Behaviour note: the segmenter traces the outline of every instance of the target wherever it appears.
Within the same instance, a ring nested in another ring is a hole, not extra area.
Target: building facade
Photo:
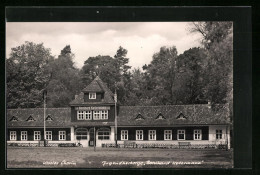
[[[197,145],[226,145],[230,149],[230,129],[231,125],[229,113],[227,105],[215,105],[213,109],[210,104],[178,105],[152,106],[123,106],[115,105],[114,95],[100,78],[96,77],[80,94],[76,95],[69,108],[46,108],[45,127],[46,125],[45,138],[49,144],[72,143],[80,143],[85,147],[102,147],[115,144],[124,145],[131,142],[137,145],[143,145],[147,144],[154,145],[178,145],[182,144]],[[44,140],[44,108],[31,108],[29,109],[7,109],[7,144],[15,143],[20,144],[38,144]]]

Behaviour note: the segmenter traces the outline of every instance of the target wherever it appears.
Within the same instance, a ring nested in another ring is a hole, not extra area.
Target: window
[[[102,128],[98,130],[98,140],[109,140],[110,138],[110,130],[107,128]]]
[[[128,140],[128,130],[121,130],[121,140]]]
[[[172,130],[164,130],[164,140],[172,140]]]
[[[87,140],[87,136],[88,132],[86,128],[77,128],[75,131],[76,139],[79,140]]]
[[[179,130],[177,131],[178,135],[177,133],[177,139],[180,140],[185,140],[185,130]]]
[[[96,93],[89,93],[89,99],[96,99]]]
[[[77,111],[77,119],[80,120],[91,120],[92,119],[92,115],[91,111]]]
[[[108,119],[108,111],[107,110],[105,111],[100,111],[101,115],[101,119]]]
[[[77,111],[77,119],[80,120],[84,120],[84,111]]]
[[[222,130],[216,130],[216,139],[222,139]]]
[[[34,140],[41,140],[41,132],[39,131],[34,131]]]
[[[46,138],[44,139],[48,140],[52,140],[52,131],[46,131],[45,134],[45,135]]]
[[[21,140],[27,140],[27,131],[21,131]]]
[[[91,111],[85,111],[85,119],[87,120],[91,120],[92,119],[92,115]]]
[[[156,140],[156,130],[149,130],[149,140]]]
[[[10,131],[10,140],[16,140],[16,131]]]
[[[136,140],[143,140],[143,130],[136,130]]]
[[[198,130],[194,130],[194,140],[201,140],[201,133],[202,133],[200,129]]]
[[[66,140],[66,131],[59,131],[59,140]]]
[[[94,111],[93,118],[95,120],[99,120],[100,118],[100,111]]]

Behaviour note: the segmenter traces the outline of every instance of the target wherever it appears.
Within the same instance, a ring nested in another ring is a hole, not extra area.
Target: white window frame
[[[223,130],[221,129],[216,129],[216,139],[218,140],[223,139]]]
[[[84,120],[85,117],[84,112],[85,111],[77,111],[77,119],[80,120]]]
[[[172,140],[172,130],[164,130],[164,140]],[[170,138],[167,137],[170,136]]]
[[[107,128],[103,128],[99,129],[97,133],[98,137],[98,140],[110,140],[110,137],[111,133],[109,129]],[[107,137],[109,138],[106,138]]]
[[[100,113],[100,118],[101,120],[108,119],[108,110],[101,110]]]
[[[27,131],[21,131],[21,141],[27,141],[28,136],[27,135]]]
[[[93,120],[100,120],[100,111],[93,111]]]
[[[96,93],[90,92],[89,95],[89,99],[96,99]]]
[[[48,140],[52,140],[52,131],[45,131],[45,139]],[[48,137],[47,138],[47,136],[48,136]]]
[[[185,140],[186,138],[185,134],[185,130],[177,130],[177,140]],[[180,139],[179,136],[180,134],[184,134],[184,139]]]
[[[59,131],[59,140],[66,140],[66,131]]]
[[[128,140],[128,130],[121,130],[121,140]]]
[[[84,111],[85,120],[91,120],[92,118],[92,111],[88,110],[89,111]]]
[[[202,140],[202,130],[200,129],[195,129],[194,132],[193,136],[194,140]],[[196,138],[196,136],[197,136],[197,137]]]
[[[13,140],[17,140],[17,136],[16,131],[10,131],[10,140],[15,141]]]
[[[156,130],[149,130],[148,139],[149,140],[156,140]]]
[[[143,130],[136,130],[136,140],[143,140]]]
[[[41,131],[34,131],[34,140],[41,140]],[[37,137],[36,138],[36,136],[37,136]]]

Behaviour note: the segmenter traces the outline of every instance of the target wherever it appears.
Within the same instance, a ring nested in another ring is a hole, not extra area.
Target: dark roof
[[[225,105],[218,105],[214,108],[209,108],[209,105],[169,105],[167,106],[120,106],[118,116],[118,126],[160,126],[193,125],[207,125],[230,124],[230,121],[228,107]],[[43,127],[43,108],[30,108],[26,109],[7,109],[7,127]],[[50,121],[46,121],[46,127],[68,127],[77,125],[78,126],[114,126],[114,122],[108,121],[89,121],[71,122],[71,112],[70,108],[46,108],[46,119],[48,115],[54,120]],[[31,115],[35,121],[26,121]],[[18,121],[10,121],[13,117],[17,117]],[[162,115],[162,118],[158,118],[158,115]],[[177,117],[181,115],[185,117]]]
[[[209,105],[205,105],[177,105],[155,106],[121,106],[118,115],[118,125],[125,126],[164,126],[181,125],[185,124],[189,125],[204,124],[228,124],[230,123],[228,107],[225,105],[218,105],[214,108],[210,108]],[[160,113],[164,118],[160,119],[156,118]],[[179,114],[184,114],[184,118],[178,118]],[[143,119],[141,121],[137,116],[141,115]]]
[[[114,103],[113,95],[114,95],[104,82],[97,76],[87,87],[83,89],[81,93],[71,102],[70,101],[70,105],[76,105],[93,104],[109,104]],[[104,99],[101,100],[103,101],[97,102],[84,102],[84,92],[104,92]]]
[[[8,109],[7,112],[7,126],[10,127],[42,127],[44,122],[43,118],[44,112],[43,108],[29,108],[25,109]],[[50,121],[46,121],[46,127],[65,127],[69,125],[70,123],[71,118],[70,114],[70,108],[47,108],[46,111],[46,118],[49,116],[54,120]],[[19,120],[17,121],[10,121],[10,120],[13,116],[17,118]],[[27,121],[30,116],[35,120],[33,121]]]

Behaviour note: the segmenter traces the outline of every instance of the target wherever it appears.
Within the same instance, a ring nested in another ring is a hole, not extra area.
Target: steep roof
[[[7,126],[10,127],[42,127],[44,122],[43,118],[44,113],[44,109],[42,108],[27,108],[25,109],[8,109],[7,112]],[[46,111],[46,117],[47,119],[49,115],[52,119],[52,121],[46,121],[46,127],[65,127],[69,125],[70,124],[71,116],[70,108],[47,108]],[[18,121],[9,121],[14,117],[12,116],[17,117]],[[32,118],[34,120],[28,120],[28,118]]]
[[[118,115],[118,125],[125,126],[161,126],[184,125],[193,125],[206,124],[204,125],[211,124],[229,124],[230,122],[228,109],[226,105],[218,105],[214,108],[211,108],[207,105],[201,104],[203,105],[177,105],[155,106],[121,106]],[[158,119],[158,115],[164,116]],[[141,115],[143,117],[137,117]],[[184,117],[179,117],[180,115]]]
[[[113,94],[111,91],[103,81],[97,76],[87,87],[83,89],[81,93],[71,102],[70,101],[70,105],[76,105],[93,104],[109,104],[114,103]],[[103,101],[97,102],[84,102],[84,92],[103,92],[104,94],[104,99],[101,100]]]
[[[170,105],[166,106],[119,106],[118,121],[117,119],[118,126],[165,126],[188,125],[211,125],[226,124],[230,124],[230,121],[228,107],[225,105],[217,105],[216,108],[211,108],[207,105]],[[14,127],[43,127],[43,108],[29,108],[27,109],[7,109],[7,125],[9,128]],[[46,127],[68,127],[76,125],[79,126],[114,126],[114,122],[98,121],[93,121],[89,122],[87,121],[71,122],[71,112],[70,108],[46,108],[46,118],[49,114],[53,121],[46,121]],[[26,121],[31,116],[35,121]],[[11,121],[14,116],[19,120],[15,121],[16,120]],[[164,117],[158,117],[158,115],[162,116]]]

